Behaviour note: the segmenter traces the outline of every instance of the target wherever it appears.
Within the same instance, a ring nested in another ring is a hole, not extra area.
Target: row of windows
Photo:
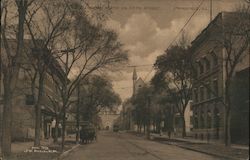
[[[210,55],[205,57],[198,61],[197,62],[199,70],[198,71],[199,75],[204,74],[202,73],[209,72],[212,68],[216,68],[214,67],[218,66],[218,58],[214,52],[212,52],[210,57]]]
[[[194,88],[193,93],[194,94],[193,98],[194,102],[201,102],[205,100],[211,99],[213,97],[217,97],[218,95],[219,90],[218,85],[219,87],[218,82],[218,80],[216,79],[217,80],[213,80],[212,83],[209,83],[209,82],[204,85],[206,86],[203,86],[203,85],[198,88]]]
[[[207,111],[206,116],[205,113],[202,111],[199,117],[197,113],[194,114],[193,120],[194,128],[219,128],[220,126],[220,114],[218,110],[219,109],[215,109],[212,114],[210,110]]]

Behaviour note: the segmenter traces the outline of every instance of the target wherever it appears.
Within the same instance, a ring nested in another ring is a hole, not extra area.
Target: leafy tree
[[[46,69],[49,64],[55,65],[59,72],[62,72],[63,76],[61,76],[59,82],[57,75],[51,73],[52,78],[53,78],[60,96],[59,102],[51,97],[49,97],[54,107],[53,107],[57,117],[62,116],[62,150],[64,147],[65,116],[67,111],[73,102],[74,95],[73,94],[76,90],[77,87],[80,82],[93,72],[98,71],[110,70],[112,66],[116,65],[118,66],[127,60],[127,53],[122,49],[122,45],[118,40],[116,33],[110,30],[104,29],[100,20],[100,14],[98,14],[98,20],[91,18],[94,16],[87,14],[87,3],[67,1],[46,1],[31,12],[26,20],[30,34],[34,42],[39,38],[43,39],[42,48],[43,49],[47,50],[48,57],[53,57],[50,59],[56,59],[56,61],[47,61],[42,55],[45,53],[38,54],[42,60],[48,63],[38,63],[39,68],[36,66],[40,74],[40,77],[44,76]],[[57,119],[56,128],[58,127],[58,121]],[[43,25],[38,25],[43,21]],[[103,13],[103,17],[105,17],[105,13]],[[37,118],[39,122],[41,118]],[[44,84],[41,81],[41,86]]]
[[[81,82],[80,87],[80,113],[82,113],[83,117],[84,120],[91,121],[93,117],[99,113],[103,108],[108,108],[112,110],[115,107],[121,104],[121,100],[118,94],[113,91],[112,85],[109,80],[106,79],[100,76],[94,75],[92,75],[87,78]]]
[[[133,115],[136,122],[140,130],[143,124],[144,128],[144,133],[145,131],[145,127],[147,124],[147,129],[149,134],[149,129],[150,121],[152,118],[152,113],[151,115],[152,110],[151,106],[151,102],[150,102],[152,98],[152,88],[147,86],[146,86],[139,89],[137,94],[131,99],[132,103],[134,106],[134,115]]]
[[[165,81],[165,87],[167,91],[171,96],[175,104],[177,112],[180,114],[182,121],[183,130],[182,135],[184,137],[186,136],[185,125],[184,113],[189,101],[191,98],[191,88],[192,86],[191,81],[193,72],[192,71],[192,67],[190,61],[190,52],[185,48],[187,47],[175,45],[177,46],[173,46],[168,50],[166,50],[164,54],[158,57],[157,58],[155,65],[157,72],[153,79],[152,78],[152,82],[156,87],[160,85],[156,84],[158,83],[163,85]]]

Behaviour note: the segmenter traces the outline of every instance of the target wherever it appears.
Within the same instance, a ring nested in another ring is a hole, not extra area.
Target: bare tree
[[[63,148],[64,142],[65,120],[65,116],[66,110],[70,105],[70,99],[72,95],[75,90],[78,83],[82,80],[86,78],[89,74],[101,69],[108,67],[108,66],[117,64],[127,60],[126,53],[121,50],[121,46],[119,42],[117,42],[116,36],[113,32],[105,31],[99,28],[99,30],[103,33],[95,32],[99,34],[91,34],[91,40],[94,36],[95,38],[90,45],[86,46],[86,43],[84,43],[84,48],[88,50],[80,50],[73,52],[69,52],[65,53],[65,57],[60,58],[60,62],[68,78],[77,67],[77,71],[75,71],[74,78],[70,80],[69,84],[67,80],[63,81],[65,82],[60,88],[59,86],[62,100],[62,111],[61,109],[63,120],[63,132],[62,137],[63,135],[62,150]],[[102,35],[104,37],[98,37]]]
[[[65,77],[61,77],[61,81],[58,86],[65,87],[67,84],[69,76],[72,76],[73,70],[77,70],[78,67],[75,63],[80,64],[81,52],[90,50],[93,50],[93,46],[89,49],[90,43],[95,43],[97,34],[101,38],[99,30],[97,28],[101,28],[101,22],[105,19],[107,11],[90,11],[90,7],[85,1],[77,2],[72,2],[67,0],[65,1],[37,1],[29,11],[26,19],[26,23],[31,37],[34,44],[34,48],[31,57],[35,55],[36,60],[33,66],[35,71],[39,73],[39,78],[38,95],[36,105],[36,114],[35,145],[40,145],[40,134],[41,108],[42,98],[44,95],[44,80],[45,74],[51,70],[51,67],[59,71],[61,65],[65,73]],[[53,105],[56,113],[58,112],[60,103],[54,102]],[[93,20],[97,27],[95,29],[89,25],[89,18]],[[58,59],[60,64],[56,65],[53,59]],[[85,68],[88,62],[92,61],[93,56],[86,61],[88,61],[84,66]],[[100,48],[94,52],[97,53],[103,49]],[[75,89],[75,87],[71,87],[70,90]],[[51,71],[52,74],[58,71]],[[58,120],[55,126],[58,127]],[[113,62],[113,59],[111,60],[107,63]],[[60,117],[57,113],[56,118]],[[56,137],[54,141],[58,141]],[[70,96],[73,91],[70,91]],[[76,51],[79,53],[72,53]],[[55,66],[59,67],[56,69]],[[77,81],[74,86],[78,83]],[[84,71],[79,71],[81,73]]]
[[[40,140],[41,130],[40,126],[41,122],[41,110],[42,100],[45,95],[44,92],[44,82],[47,72],[53,70],[53,58],[50,53],[49,49],[60,35],[67,29],[68,21],[66,17],[68,16],[68,9],[66,1],[55,1],[52,3],[49,1],[36,1],[36,3],[33,3],[32,8],[28,11],[28,15],[25,21],[34,46],[31,53],[28,57],[35,59],[32,64],[35,73],[38,73],[38,89],[37,100],[35,104],[35,113],[36,117],[35,124],[35,137],[34,146],[40,146]],[[34,85],[36,83],[31,83]],[[40,24],[43,23],[43,25]]]
[[[4,155],[10,155],[11,151],[11,135],[12,113],[12,99],[13,93],[18,75],[21,62],[20,58],[21,58],[23,54],[24,38],[24,26],[26,13],[28,8],[32,3],[34,1],[22,0],[18,0],[14,1],[5,1],[1,2],[1,41],[3,42],[3,46],[4,50],[3,51],[1,45],[1,62],[3,75],[4,91],[4,99],[3,122],[2,145],[2,150]],[[14,48],[10,43],[9,45],[8,37],[10,37],[13,32],[13,26],[12,21],[8,20],[11,16],[8,10],[12,10],[14,7],[17,10],[16,15],[11,15],[16,17],[17,27],[14,32],[14,34],[16,30],[16,43]]]
[[[114,32],[107,30],[103,29],[100,24],[94,24],[90,22],[87,18],[85,14],[78,10],[78,12],[73,12],[72,16],[69,19],[68,27],[72,29],[66,31],[62,34],[58,40],[54,41],[53,45],[51,45],[51,53],[60,65],[59,66],[63,71],[65,75],[62,79],[60,84],[57,80],[55,82],[60,93],[61,100],[60,108],[59,112],[62,117],[62,150],[64,147],[66,112],[71,105],[73,100],[72,99],[73,96],[78,84],[90,74],[97,70],[101,71],[104,69],[110,69],[110,67],[123,62],[127,60],[127,56],[126,52],[122,50],[122,45],[117,41],[117,36]],[[64,52],[58,52],[58,50],[62,51]],[[55,77],[53,74],[52,76],[54,79]]]
[[[225,134],[224,138],[225,138],[224,142],[226,146],[230,146],[231,142],[231,133],[230,135],[231,129],[230,130],[231,122],[231,116],[232,100],[231,89],[233,78],[238,67],[242,62],[244,58],[249,58],[250,48],[250,9],[248,5],[244,7],[239,9],[230,15],[230,20],[226,18],[223,25],[222,23],[222,34],[221,39],[215,41],[224,49],[222,60],[223,64],[223,69],[225,72],[224,89],[224,98],[223,102],[225,109]]]

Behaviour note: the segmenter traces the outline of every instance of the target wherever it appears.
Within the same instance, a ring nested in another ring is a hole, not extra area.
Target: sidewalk
[[[12,152],[12,153],[16,154],[24,152],[24,150],[30,148],[34,146],[34,142],[32,141],[28,142],[13,142],[11,146]],[[53,142],[53,140],[51,139],[45,139],[41,141],[41,146],[48,146],[52,144]]]
[[[249,155],[249,146],[237,145],[232,144],[231,147],[225,147],[224,144],[222,144],[214,142],[210,142],[192,139],[190,138],[174,138],[174,137],[170,139],[165,135],[160,136],[159,134],[151,134],[153,140],[163,143],[171,145],[175,145],[179,147],[195,151],[211,155],[227,159],[238,160],[244,160],[248,159]]]
[[[33,141],[27,142],[13,142],[12,145],[12,154],[9,158],[8,156],[8,160],[26,160],[30,159],[43,160],[45,159],[50,160],[57,159],[57,157],[58,157],[71,149],[76,146],[75,139],[75,137],[65,137],[65,141],[64,152],[62,152],[60,151],[61,147],[60,138],[58,143],[57,144],[53,143],[53,139],[45,139],[41,140],[41,146],[48,147],[51,152],[50,153],[46,152],[42,153],[43,152],[25,152],[25,151],[29,150],[33,150],[31,148],[33,147],[34,143]]]

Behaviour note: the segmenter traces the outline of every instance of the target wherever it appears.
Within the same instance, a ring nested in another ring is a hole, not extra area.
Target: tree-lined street
[[[140,138],[130,134],[126,133],[121,133],[107,132],[103,132],[99,132],[97,142],[87,145],[82,145],[70,153],[67,157],[63,158],[63,160],[69,160],[73,159],[78,160],[170,160],[178,160],[182,159],[189,160],[221,160],[218,158],[200,153],[180,148],[175,146],[157,143],[157,142],[145,140],[144,138]]]
[[[1,0],[1,34],[0,71],[0,160],[30,160],[34,159],[41,160],[47,159],[82,160],[210,160],[228,159],[241,160],[249,157],[249,95],[250,21],[250,4],[248,0],[136,0],[130,1],[112,0]]]

